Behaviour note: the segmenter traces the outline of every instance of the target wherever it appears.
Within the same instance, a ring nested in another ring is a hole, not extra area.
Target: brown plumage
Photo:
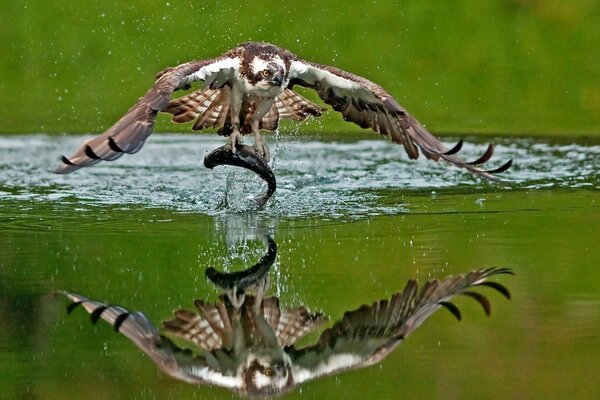
[[[164,332],[170,336],[183,339],[206,351],[211,351],[218,348],[232,349],[233,327],[237,312],[231,305],[226,302],[225,296],[221,295],[218,303],[210,304],[198,299],[194,301],[197,313],[183,309],[174,311],[174,318],[163,322]],[[275,335],[279,346],[284,347],[292,345],[307,333],[313,331],[328,319],[320,313],[311,313],[303,306],[286,310],[281,310],[278,299],[274,297],[266,297],[261,304],[261,315]],[[255,300],[254,296],[247,295],[240,315],[242,324],[247,342],[251,343],[262,336],[257,330],[257,318],[252,309]]]
[[[221,135],[229,135],[233,129],[229,113],[231,88],[225,86],[220,89],[205,89],[199,90],[171,101],[163,111],[167,113],[173,114],[172,123],[186,123],[195,120],[192,129],[197,131],[207,128],[218,128]],[[324,109],[291,90],[287,89],[276,97],[273,104],[267,113],[262,118],[258,127],[263,130],[273,131],[277,129],[280,119],[291,119],[297,121],[304,121],[310,116],[319,117]],[[253,102],[246,102],[240,113],[241,124],[240,129],[241,133],[251,133],[250,121],[252,120],[254,111],[256,107]]]
[[[421,152],[426,158],[437,161],[441,160],[487,179],[497,180],[495,174],[506,171],[512,165],[512,159],[495,169],[487,170],[478,167],[492,157],[493,149],[491,143],[483,156],[468,163],[457,155],[462,146],[462,140],[450,149],[429,132],[388,93],[383,88],[364,78],[336,68],[303,60],[286,50],[270,44],[249,42],[229,51],[216,59],[189,62],[166,70],[158,74],[154,86],[114,125],[104,133],[83,143],[74,155],[68,158],[63,156],[62,163],[54,172],[69,173],[81,167],[92,165],[102,160],[109,161],[119,158],[123,153],[137,153],[151,132],[157,112],[171,113],[175,123],[194,122],[192,129],[216,128],[220,134],[229,136],[228,145],[234,151],[243,134],[254,133],[256,151],[268,160],[270,151],[258,131],[276,129],[281,118],[301,121],[310,116],[319,117],[324,109],[293,91],[296,85],[314,89],[322,100],[342,115],[345,120],[390,137],[393,142],[403,145],[409,157],[416,160]],[[172,93],[180,89],[189,89],[194,81],[204,82],[203,87],[187,95],[171,100]]]
[[[102,317],[149,356],[163,372],[177,379],[196,384],[211,384],[225,387],[243,396],[275,396],[286,392],[306,381],[352,369],[362,368],[379,362],[389,354],[430,316],[442,307],[448,310],[458,319],[462,318],[459,309],[450,301],[461,294],[475,299],[489,316],[491,308],[489,300],[482,294],[473,290],[479,287],[490,287],[509,299],[511,294],[502,284],[487,280],[493,276],[513,273],[508,269],[490,268],[428,281],[421,286],[414,280],[409,280],[403,291],[393,294],[390,299],[381,300],[345,313],[340,320],[322,332],[316,343],[296,349],[297,341],[308,333],[316,331],[326,319],[321,313],[309,312],[304,305],[283,311],[276,297],[265,297],[256,308],[258,296],[247,295],[238,308],[233,306],[228,297],[221,295],[216,303],[207,303],[199,299],[194,302],[195,310],[178,310],[174,312],[174,318],[165,322],[160,333],[142,312],[130,312],[120,306],[111,306],[71,293],[63,292],[72,302],[67,308],[70,313],[79,304],[90,313],[93,323]],[[172,340],[182,340],[188,343],[187,350],[183,350]]]

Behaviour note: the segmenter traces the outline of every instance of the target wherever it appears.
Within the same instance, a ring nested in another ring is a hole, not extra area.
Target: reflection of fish
[[[236,152],[233,152],[225,145],[214,150],[205,157],[204,162],[204,166],[211,169],[219,165],[229,165],[241,167],[248,169],[258,174],[260,178],[267,182],[268,187],[266,192],[254,199],[259,207],[263,207],[276,190],[276,178],[265,159],[256,153],[255,147],[244,145],[236,145]]]
[[[490,304],[487,298],[471,289],[480,286],[487,286],[510,298],[508,290],[499,283],[486,281],[493,275],[512,274],[512,270],[492,268],[426,282],[420,289],[416,281],[409,280],[403,292],[396,293],[388,300],[379,301],[345,313],[342,319],[322,333],[316,344],[296,349],[296,342],[308,333],[316,330],[326,319],[322,314],[309,312],[304,306],[281,311],[277,297],[247,296],[237,307],[223,295],[214,305],[195,299],[196,311],[176,310],[174,319],[164,322],[163,333],[159,332],[144,314],[90,300],[77,294],[65,293],[72,302],[68,307],[69,312],[80,304],[89,312],[94,323],[100,318],[106,320],[152,358],[161,370],[172,377],[194,384],[211,384],[227,388],[243,396],[274,396],[288,391],[308,380],[378,363],[395,349],[403,340],[440,307],[444,307],[460,320],[460,311],[450,301],[455,295],[464,294],[478,301],[489,316]],[[169,337],[185,341],[195,352],[182,350]]]
[[[277,252],[277,248],[276,244],[271,237],[267,236],[268,250],[267,254],[261,258],[257,264],[245,270],[231,273],[222,273],[211,267],[207,269],[205,275],[215,286],[225,290],[246,291],[249,287],[257,285],[262,281],[268,278],[268,273],[276,258]]]

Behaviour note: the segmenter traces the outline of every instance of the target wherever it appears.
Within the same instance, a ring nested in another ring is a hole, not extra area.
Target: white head
[[[273,356],[273,352],[266,352],[262,353],[249,355],[242,372],[242,376],[245,386],[245,394],[251,397],[260,397],[277,395],[287,391],[294,387],[293,377],[291,371],[291,362],[287,354],[279,351],[277,355]]]
[[[281,87],[284,83],[286,73],[286,66],[283,60],[277,55],[269,55],[269,57],[263,55],[252,57],[249,63],[248,70],[245,74],[249,82],[256,86],[267,88],[272,87]]]

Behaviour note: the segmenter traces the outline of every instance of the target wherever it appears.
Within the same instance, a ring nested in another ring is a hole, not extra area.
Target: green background
[[[151,86],[156,71],[194,59],[212,58],[246,40],[260,40],[278,44],[311,61],[334,65],[369,78],[387,89],[399,102],[436,133],[551,134],[599,135],[600,124],[600,2],[592,0],[566,1],[555,0],[369,1],[205,1],[131,1],[119,3],[104,1],[25,0],[0,2],[0,133],[33,132],[102,132],[121,115]],[[359,130],[330,111],[323,121],[302,127],[303,131],[336,131]],[[158,130],[187,131],[186,127],[169,125],[167,116],[159,118]]]

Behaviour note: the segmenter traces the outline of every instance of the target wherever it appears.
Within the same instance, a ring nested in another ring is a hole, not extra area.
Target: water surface
[[[273,167],[278,183],[275,199],[262,215],[285,217],[319,216],[324,217],[362,217],[366,215],[391,214],[407,211],[405,204],[413,194],[436,196],[441,193],[484,193],[520,190],[561,189],[599,189],[600,143],[587,144],[514,138],[498,140],[490,167],[494,167],[511,158],[516,161],[509,173],[502,174],[508,181],[500,185],[481,180],[459,170],[421,158],[416,161],[408,160],[402,147],[382,139],[347,141],[326,140],[320,141],[269,137],[274,156]],[[81,137],[52,137],[37,135],[0,137],[0,199],[100,205],[117,205],[125,207],[156,207],[219,216],[234,209],[245,210],[249,206],[240,199],[259,192],[261,180],[235,167],[218,167],[211,171],[202,166],[202,159],[225,141],[215,135],[189,135],[155,134],[141,151],[133,156],[126,155],[114,162],[104,162],[69,175],[58,176],[49,172],[57,165],[60,153],[70,155],[85,138]],[[477,158],[485,151],[485,143],[474,144],[466,143],[461,153],[467,161]],[[219,209],[226,193],[233,195],[229,210]]]
[[[178,307],[191,307],[193,298],[214,299],[217,293],[203,278],[208,265],[231,271],[254,263],[264,252],[264,245],[255,238],[264,232],[272,233],[279,247],[272,288],[286,307],[303,303],[336,319],[348,310],[382,299],[403,288],[407,278],[427,279],[489,266],[512,267],[518,275],[499,278],[514,294],[511,302],[489,291],[493,312],[487,319],[476,303],[467,298],[458,300],[464,319],[458,324],[449,313],[437,313],[380,365],[305,384],[288,398],[502,398],[593,399],[600,391],[600,273],[599,230],[600,143],[505,138],[497,147],[498,163],[513,156],[516,166],[504,175],[510,182],[496,185],[432,162],[406,160],[402,149],[383,140],[324,141],[299,138],[274,144],[278,190],[272,203],[261,212],[240,212],[248,207],[247,197],[262,191],[258,178],[230,166],[209,171],[200,166],[203,156],[223,142],[214,136],[154,135],[140,153],[62,177],[49,173],[61,152],[70,153],[83,138],[31,135],[0,137],[0,318],[0,390],[6,398],[74,399],[87,398],[153,399],[158,398],[236,398],[224,389],[192,386],[163,377],[145,355],[103,323],[93,328],[85,312],[65,313],[66,300],[48,294],[60,288],[144,312],[157,323]],[[467,158],[474,158],[485,148],[483,143],[465,147]]]

